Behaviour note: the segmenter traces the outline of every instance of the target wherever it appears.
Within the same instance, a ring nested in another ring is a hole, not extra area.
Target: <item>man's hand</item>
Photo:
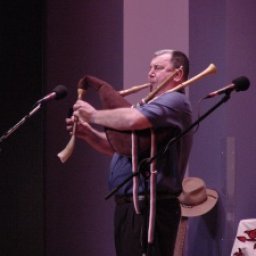
[[[90,136],[91,136],[93,128],[86,122],[81,121],[81,120],[74,117],[73,115],[71,118],[66,118],[66,128],[70,135],[73,135],[73,128],[75,122],[76,125],[75,134],[74,135],[79,138],[84,139],[85,139]],[[74,121],[77,119],[77,121],[76,122]]]
[[[97,110],[93,107],[87,102],[80,100],[79,100],[74,104],[73,109],[74,110],[73,114],[75,118],[75,121],[77,118],[77,122],[84,123],[84,122],[89,123],[90,123],[93,115],[96,111]]]
[[[72,136],[73,132],[74,123],[76,123],[75,136],[85,141],[86,142],[96,150],[99,152],[110,156],[111,155],[113,154],[113,150],[108,141],[105,133],[103,132],[98,131],[91,126],[91,125],[86,122],[81,121],[81,119],[76,121],[74,120],[78,118],[73,116],[70,118],[66,118],[66,129]]]

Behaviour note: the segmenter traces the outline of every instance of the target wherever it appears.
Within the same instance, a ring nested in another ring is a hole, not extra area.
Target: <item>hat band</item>
[[[192,208],[201,204],[205,202],[206,200],[207,202],[207,198],[206,196],[205,200],[202,201],[197,203],[193,203],[193,205],[184,203],[185,202],[180,202],[182,206],[182,207],[187,208]],[[217,199],[217,197],[212,195],[208,195],[208,197],[213,197],[211,198]]]
[[[181,205],[186,208],[194,208],[192,207],[197,206],[205,202],[206,200],[207,202],[207,196],[204,200],[196,203],[190,204],[186,204],[185,202],[181,202]]]

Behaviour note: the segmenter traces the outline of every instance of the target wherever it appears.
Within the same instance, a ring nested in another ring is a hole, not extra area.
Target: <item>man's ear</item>
[[[182,68],[180,69],[179,70],[175,75],[173,79],[175,82],[180,83],[184,80],[183,79],[184,72]]]

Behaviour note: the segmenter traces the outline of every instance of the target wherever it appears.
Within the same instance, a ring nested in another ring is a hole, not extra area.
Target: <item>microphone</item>
[[[211,98],[225,93],[226,94],[228,94],[235,90],[236,91],[244,91],[248,89],[250,85],[250,82],[248,78],[244,76],[242,76],[233,80],[232,83],[220,89],[210,93],[205,97],[203,99]]]
[[[61,99],[65,97],[66,97],[67,93],[67,88],[63,85],[57,85],[53,90],[52,92],[48,94],[44,97],[36,102],[36,104],[40,104],[45,103],[49,101],[54,99],[57,100]]]

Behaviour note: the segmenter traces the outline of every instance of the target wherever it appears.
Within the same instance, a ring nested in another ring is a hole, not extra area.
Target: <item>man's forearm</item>
[[[78,137],[83,140],[87,143],[93,148],[99,152],[104,154],[107,155],[111,156],[114,152],[113,148],[111,146],[108,141],[105,133],[103,132],[98,131],[95,129],[91,127],[90,128],[90,133],[87,132],[86,134],[79,134]]]
[[[145,129],[151,127],[151,125],[145,116],[138,111],[138,110],[130,108],[117,108],[119,109],[107,110],[98,110],[93,113],[90,118],[89,122],[107,127],[118,130],[138,130]]]

